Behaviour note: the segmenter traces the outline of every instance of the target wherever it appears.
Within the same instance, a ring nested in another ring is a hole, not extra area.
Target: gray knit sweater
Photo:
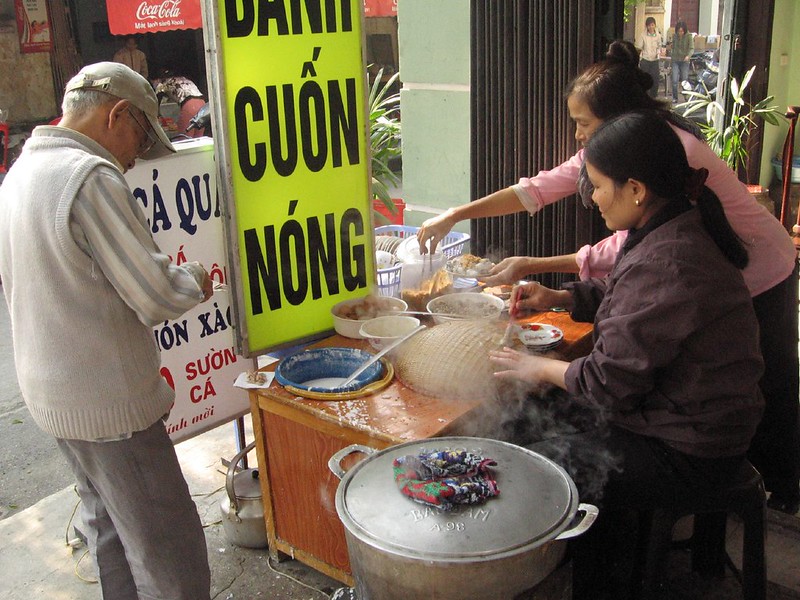
[[[171,264],[153,241],[143,215],[131,193],[113,156],[93,140],[64,128],[45,127],[37,128],[0,188],[0,274],[11,317],[16,365],[22,394],[38,426],[56,437],[91,441],[146,429],[169,411],[175,394],[159,374],[160,358],[151,327],[156,321],[174,318],[203,299],[196,271]]]

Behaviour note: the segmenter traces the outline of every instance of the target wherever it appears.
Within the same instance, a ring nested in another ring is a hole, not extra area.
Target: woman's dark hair
[[[645,25],[646,27],[650,25],[651,24],[655,25],[656,23],[656,21],[654,17],[647,17],[645,21]]]
[[[741,241],[731,227],[725,215],[718,197],[707,187],[703,185],[704,175],[689,166],[684,148],[679,138],[666,121],[655,111],[636,111],[607,120],[595,131],[586,147],[585,160],[620,186],[630,179],[641,181],[655,196],[673,202],[695,201],[701,215],[704,226],[722,252],[730,262],[740,269],[747,265],[748,255]]]
[[[675,35],[677,35],[678,30],[682,28],[684,33],[684,35],[688,34],[688,29],[686,23],[683,21],[679,21],[675,24],[674,29]]]
[[[576,96],[585,102],[595,116],[603,120],[634,110],[648,109],[657,111],[665,120],[703,140],[702,135],[697,125],[671,111],[668,101],[654,99],[647,93],[654,83],[651,76],[638,68],[639,54],[634,45],[627,41],[617,40],[611,43],[604,59],[588,67],[569,84],[565,96]]]

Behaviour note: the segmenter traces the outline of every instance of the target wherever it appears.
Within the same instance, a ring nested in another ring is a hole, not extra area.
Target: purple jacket
[[[756,317],[741,272],[727,261],[703,227],[696,209],[692,209],[653,229],[621,258],[606,279],[594,279],[568,284],[575,301],[574,317],[578,320],[594,320],[594,347],[590,355],[572,362],[566,373],[567,390],[579,401],[605,408],[609,422],[636,433],[661,439],[683,453],[705,457],[744,455],[762,412],[763,402],[757,385],[763,370]]]

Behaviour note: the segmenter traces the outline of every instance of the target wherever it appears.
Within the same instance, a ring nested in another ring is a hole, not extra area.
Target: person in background
[[[747,248],[751,260],[742,273],[752,296],[760,327],[761,347],[766,369],[760,385],[766,402],[765,411],[748,456],[764,477],[771,507],[789,513],[796,513],[800,504],[800,423],[798,419],[798,399],[800,384],[798,369],[798,290],[797,256],[792,240],[779,221],[754,199],[730,168],[715,155],[691,124],[648,95],[652,79],[637,67],[637,52],[630,42],[615,41],[610,46],[605,59],[585,69],[567,88],[567,102],[570,114],[576,125],[575,139],[585,146],[602,121],[631,110],[653,109],[669,122],[683,144],[691,167],[708,169],[706,185],[720,198],[728,220]],[[533,214],[545,206],[575,193],[579,182],[584,153],[582,148],[578,153],[561,165],[530,178],[524,177],[516,184],[475,201],[453,208],[424,222],[418,233],[422,253],[429,241],[433,250],[457,222],[466,219],[505,215],[527,210]],[[546,272],[578,273],[581,280],[608,275],[627,234],[619,231],[612,236],[569,255],[550,257],[509,257],[500,262],[485,281],[489,285],[511,283],[531,274]]]
[[[641,69],[652,77],[653,82],[651,86],[648,90],[648,94],[653,98],[657,97],[660,78],[659,60],[661,51],[664,45],[664,41],[661,33],[656,30],[656,20],[652,17],[647,17],[645,24],[646,30],[637,38],[636,47],[640,52],[641,56],[639,65]]]
[[[127,66],[139,74],[146,79],[148,78],[148,65],[147,58],[144,52],[139,49],[135,36],[129,35],[124,38],[124,46],[115,53],[112,60]]]
[[[193,137],[204,135],[204,130],[187,131],[191,120],[206,103],[202,93],[194,82],[184,76],[176,75],[168,68],[162,68],[151,82],[155,89],[159,102],[164,98],[178,105],[180,109],[177,125],[178,133]]]
[[[707,170],[690,168],[680,138],[658,113],[643,111],[609,119],[597,129],[585,150],[586,167],[593,190],[592,197],[609,228],[630,230],[610,276],[567,284],[565,290],[551,290],[535,282],[514,288],[540,310],[559,305],[570,309],[575,320],[594,322],[594,346],[589,355],[569,362],[505,348],[489,353],[498,378],[553,385],[569,392],[565,401],[580,408],[599,407],[603,419],[593,428],[527,445],[532,450],[559,462],[575,480],[581,500],[600,506],[599,518],[588,532],[576,539],[577,551],[598,553],[574,559],[574,598],[621,598],[631,582],[612,567],[625,548],[629,556],[636,541],[625,540],[623,548],[606,547],[618,527],[615,517],[634,511],[689,502],[731,482],[742,466],[764,404],[757,384],[763,371],[756,316],[741,271],[748,261],[746,249],[728,223],[718,199],[704,184]],[[595,487],[595,460],[606,453],[617,459],[603,486]],[[620,581],[622,590],[607,587]]]
[[[16,370],[24,400],[38,426],[54,438],[76,476],[88,544],[97,567],[103,598],[117,600],[161,599],[210,600],[210,576],[204,532],[163,420],[174,404],[174,392],[160,374],[160,356],[151,327],[178,316],[212,296],[212,282],[202,265],[191,262],[178,266],[155,244],[145,216],[122,175],[140,159],[160,158],[175,151],[159,125],[156,95],[148,81],[123,64],[103,62],[86,66],[66,84],[60,125],[37,127],[0,187],[0,274],[11,320]]]
[[[686,23],[680,20],[675,26],[673,38],[670,44],[671,54],[672,94],[673,102],[677,103],[679,98],[678,94],[680,89],[681,82],[688,80],[689,74],[689,61],[694,51],[694,39],[692,35],[688,33]]]

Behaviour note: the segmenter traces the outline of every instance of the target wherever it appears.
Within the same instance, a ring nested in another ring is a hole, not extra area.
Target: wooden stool
[[[716,490],[711,494],[682,505],[656,508],[639,516],[641,525],[638,563],[634,569],[634,590],[641,593],[641,598],[651,598],[663,584],[664,575],[663,570],[672,541],[672,531],[676,522],[683,516],[694,515],[694,530],[690,543],[692,558],[692,569],[704,576],[723,576],[726,563],[735,569],[725,549],[725,530],[728,513],[736,513],[744,525],[743,535],[742,570],[739,579],[742,585],[742,597],[746,600],[765,600],[766,594],[765,536],[766,496],[761,474],[745,460],[730,486]]]

